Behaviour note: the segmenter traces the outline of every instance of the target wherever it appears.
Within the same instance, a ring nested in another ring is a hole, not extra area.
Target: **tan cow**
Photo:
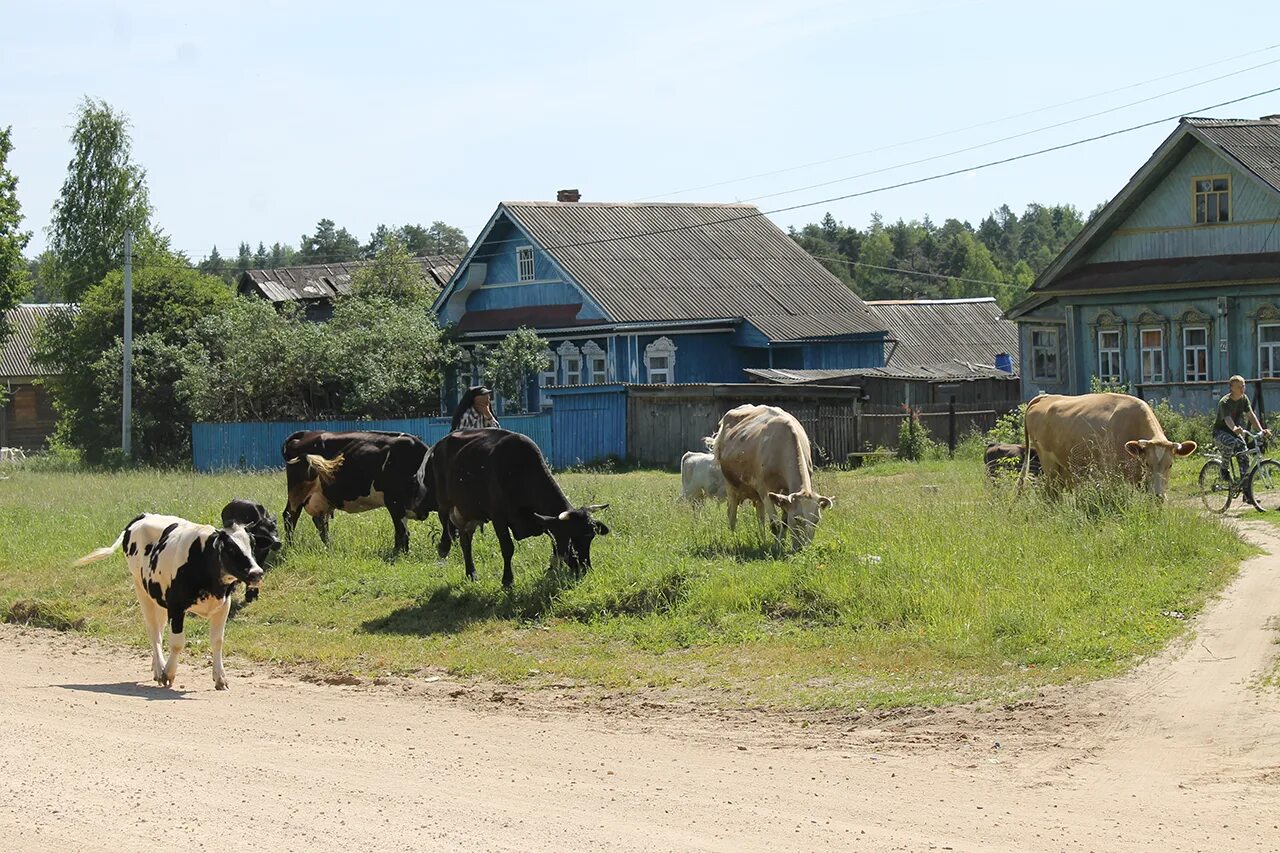
[[[832,506],[832,499],[818,494],[811,482],[811,452],[809,438],[797,420],[783,409],[769,406],[742,405],[724,414],[711,445],[725,479],[730,529],[736,528],[737,506],[746,499],[754,503],[762,530],[766,521],[779,538],[783,533],[775,517],[775,507],[783,511],[785,527],[790,533],[793,548],[798,549],[811,541],[824,509]]]
[[[1117,472],[1134,484],[1145,482],[1150,492],[1164,497],[1174,457],[1192,454],[1198,448],[1194,441],[1174,442],[1169,440],[1148,404],[1134,396],[1112,393],[1093,393],[1079,396],[1039,395],[1027,404],[1024,424],[1026,444],[1039,458],[1046,483],[1052,487],[1068,487],[1091,475],[1106,476]],[[1019,486],[1025,481],[1032,453],[1027,453]]]

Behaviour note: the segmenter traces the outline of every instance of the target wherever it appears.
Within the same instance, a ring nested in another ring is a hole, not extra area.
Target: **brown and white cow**
[[[1198,448],[1194,441],[1174,442],[1168,439],[1150,407],[1145,401],[1129,395],[1112,393],[1094,393],[1077,396],[1041,395],[1034,398],[1027,405],[1024,424],[1026,444],[1030,451],[1024,459],[1020,486],[1026,478],[1032,453],[1038,455],[1046,484],[1052,488],[1069,487],[1091,476],[1120,475],[1133,484],[1145,484],[1153,494],[1163,497],[1166,490],[1173,459],[1193,453]]]
[[[714,456],[725,478],[730,529],[736,528],[737,507],[743,500],[750,500],[755,506],[761,527],[768,521],[770,528],[781,538],[784,531],[775,518],[775,507],[783,512],[783,524],[790,533],[793,548],[798,549],[811,541],[824,509],[832,506],[832,499],[819,494],[814,490],[811,478],[812,463],[809,438],[797,419],[782,409],[770,406],[742,405],[725,414],[712,441]]]

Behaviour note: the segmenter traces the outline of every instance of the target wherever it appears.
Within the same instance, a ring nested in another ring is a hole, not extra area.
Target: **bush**
[[[936,453],[937,444],[930,439],[927,431],[921,423],[919,417],[919,412],[913,409],[908,411],[908,417],[904,418],[900,427],[897,455],[899,459],[917,461]]]
[[[1173,407],[1166,398],[1152,403],[1152,410],[1168,438],[1174,441],[1194,440],[1201,448],[1212,446],[1212,428],[1215,416],[1211,414],[1187,414]]]
[[[1023,403],[1015,409],[997,418],[995,425],[986,435],[986,443],[999,443],[1022,444],[1025,438],[1024,431],[1024,421],[1027,404]]]

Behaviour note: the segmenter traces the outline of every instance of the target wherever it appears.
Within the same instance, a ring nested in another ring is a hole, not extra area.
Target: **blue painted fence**
[[[276,469],[283,468],[281,449],[286,437],[299,430],[324,430],[329,431],[372,430],[402,432],[416,435],[431,445],[448,433],[451,420],[447,418],[412,418],[412,419],[223,423],[197,423],[192,425],[193,465],[197,471]],[[529,415],[507,415],[500,419],[503,428],[526,435],[533,439],[557,468],[573,462],[559,463],[553,453],[552,430],[552,415],[548,413]]]
[[[553,402],[550,458],[554,467],[562,468],[612,457],[623,458],[627,456],[627,390],[625,384],[616,384],[581,386],[568,386],[546,389]]]

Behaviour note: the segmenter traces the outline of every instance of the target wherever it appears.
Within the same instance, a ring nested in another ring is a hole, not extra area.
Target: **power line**
[[[1182,113],[1027,152],[927,176],[859,191],[762,211],[756,210],[744,215],[647,231],[542,247],[548,251],[589,246],[629,239],[673,233],[760,218],[773,214],[803,209],[926,183],[961,174],[969,173],[1099,141],[1179,119],[1189,113]],[[1280,91],[1279,86],[1236,98],[1200,107],[1191,112],[1199,113],[1235,104]]]
[[[651,200],[773,176],[908,146],[990,126],[1136,88],[1223,64],[1280,48],[1280,43],[1230,57],[1135,83],[1010,115],[936,133],[925,136],[838,156],[797,165],[640,198],[638,201]]]
[[[1275,64],[1280,63],[1280,58],[1270,61],[1141,99],[1082,116],[1062,121],[940,154],[930,156],[844,177],[751,197],[746,201],[757,201],[819,188],[938,160],[965,153],[1098,117],[1162,98]]]

